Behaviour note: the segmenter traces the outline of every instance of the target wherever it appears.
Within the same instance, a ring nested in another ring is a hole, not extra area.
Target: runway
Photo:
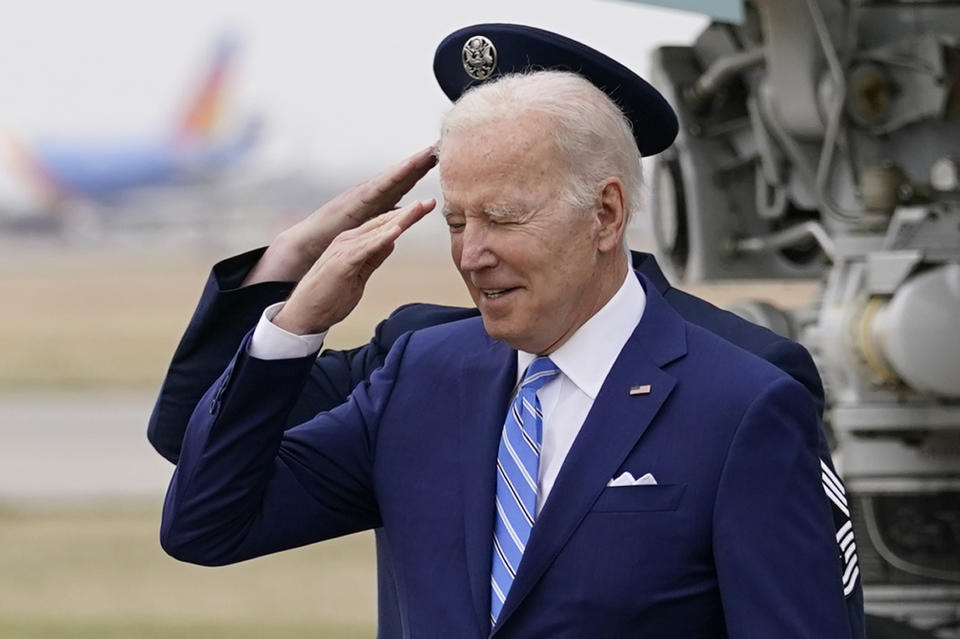
[[[144,392],[21,392],[5,391],[0,394],[0,503],[23,505],[40,505],[63,502],[137,499],[162,495],[169,481],[173,466],[157,454],[146,440],[146,426],[155,394]]]

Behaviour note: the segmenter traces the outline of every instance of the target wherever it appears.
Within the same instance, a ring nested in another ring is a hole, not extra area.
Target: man
[[[244,336],[267,305],[284,299],[309,266],[337,233],[392,207],[433,164],[427,149],[325,204],[309,218],[281,235],[265,253],[260,249],[222,262],[215,267],[197,309],[175,355],[147,429],[151,442],[161,454],[176,463],[188,417],[204,392],[224,369]],[[604,55],[561,36],[522,25],[474,25],[449,35],[438,48],[434,66],[440,85],[453,100],[478,80],[466,60],[466,52],[478,36],[497,48],[487,78],[529,67],[577,69],[621,102],[628,114],[641,112],[633,107],[648,87],[631,72]],[[478,311],[413,303],[394,312],[378,328],[370,344],[348,351],[326,351],[319,357],[287,422],[292,426],[343,402],[351,390],[381,365],[391,345],[404,332],[473,316]],[[821,407],[824,398],[819,378],[808,354],[796,344],[668,285],[651,254],[633,253],[633,267],[648,278],[674,309],[687,319],[770,361],[804,384]],[[386,536],[377,529],[379,635],[384,639],[400,636],[401,631],[395,580]],[[854,568],[845,582],[848,611],[853,637],[863,636],[862,589],[856,572],[856,555],[849,552],[854,544],[838,535],[848,564]],[[648,118],[633,118],[638,143],[651,145]],[[676,121],[659,121],[660,145],[667,146],[676,133]],[[820,433],[820,454],[828,472],[833,473],[826,438]],[[834,505],[837,530],[849,530],[847,515]],[[491,59],[481,51],[478,59]]]
[[[203,563],[225,563],[381,524],[392,548],[402,622],[409,636],[483,636],[491,630],[505,636],[848,636],[830,514],[820,489],[816,410],[809,393],[779,370],[679,318],[646,280],[634,278],[622,248],[623,229],[635,199],[640,164],[628,125],[607,97],[574,74],[541,73],[501,80],[466,94],[447,118],[438,154],[453,256],[483,317],[412,333],[398,340],[383,368],[344,405],[284,434],[286,417],[310,368],[319,334],[350,312],[369,273],[385,259],[398,235],[434,205],[418,202],[340,235],[304,277],[285,305],[268,313],[193,415],[165,508],[162,541],[172,555]],[[282,358],[306,345],[304,357]]]

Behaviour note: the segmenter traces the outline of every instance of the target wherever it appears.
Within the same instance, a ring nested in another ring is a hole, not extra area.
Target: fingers
[[[435,207],[436,202],[433,198],[423,201],[417,201],[368,222],[371,226],[370,233],[375,244],[379,247],[391,244],[404,232],[421,219]],[[373,225],[374,221],[378,224]]]
[[[395,241],[402,233],[434,208],[436,201],[432,199],[416,202],[369,220],[359,227],[340,233],[314,263],[294,291],[284,309],[281,327],[301,334],[325,330],[345,317],[357,304],[369,277],[393,251]]]
[[[388,247],[392,247],[395,241],[402,233],[402,229],[396,223],[384,223],[364,236],[358,251],[358,256],[364,261],[368,260],[374,254]]]
[[[426,201],[418,201],[369,221],[360,227],[342,234],[338,241],[338,251],[343,256],[344,264],[349,270],[360,275],[363,282],[380,266],[393,250],[395,242],[403,232],[434,208],[435,200],[431,199]]]
[[[346,233],[351,234],[361,235],[386,226],[390,224],[396,224],[402,233],[436,207],[436,201],[433,197],[429,199],[416,201],[378,216],[369,220],[352,231]]]
[[[430,170],[436,164],[435,145],[430,145],[405,159],[379,176],[384,180],[378,185],[395,188],[400,185],[406,185],[406,191]]]
[[[435,145],[430,145],[376,176],[361,185],[361,201],[365,207],[378,208],[388,208],[397,202],[405,194],[436,164]]]
[[[435,208],[437,201],[433,198],[417,201],[399,209],[393,213],[394,220],[402,232],[406,231],[408,228],[418,221]]]
[[[372,272],[379,268],[386,259],[393,252],[395,244],[392,242],[370,255],[366,262],[366,266],[369,270],[369,273],[365,274],[365,280],[368,279]]]

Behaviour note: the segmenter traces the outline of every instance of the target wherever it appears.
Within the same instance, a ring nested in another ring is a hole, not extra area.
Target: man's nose
[[[473,224],[468,221],[463,230],[461,237],[461,248],[459,264],[461,271],[468,272],[493,267],[498,263],[489,243],[489,235],[486,229],[479,224]]]

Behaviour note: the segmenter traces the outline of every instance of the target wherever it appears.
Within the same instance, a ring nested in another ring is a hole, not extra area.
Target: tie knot
[[[547,357],[538,357],[531,362],[527,369],[520,386],[521,389],[529,389],[535,392],[541,388],[549,381],[559,374],[560,372],[556,365]]]

